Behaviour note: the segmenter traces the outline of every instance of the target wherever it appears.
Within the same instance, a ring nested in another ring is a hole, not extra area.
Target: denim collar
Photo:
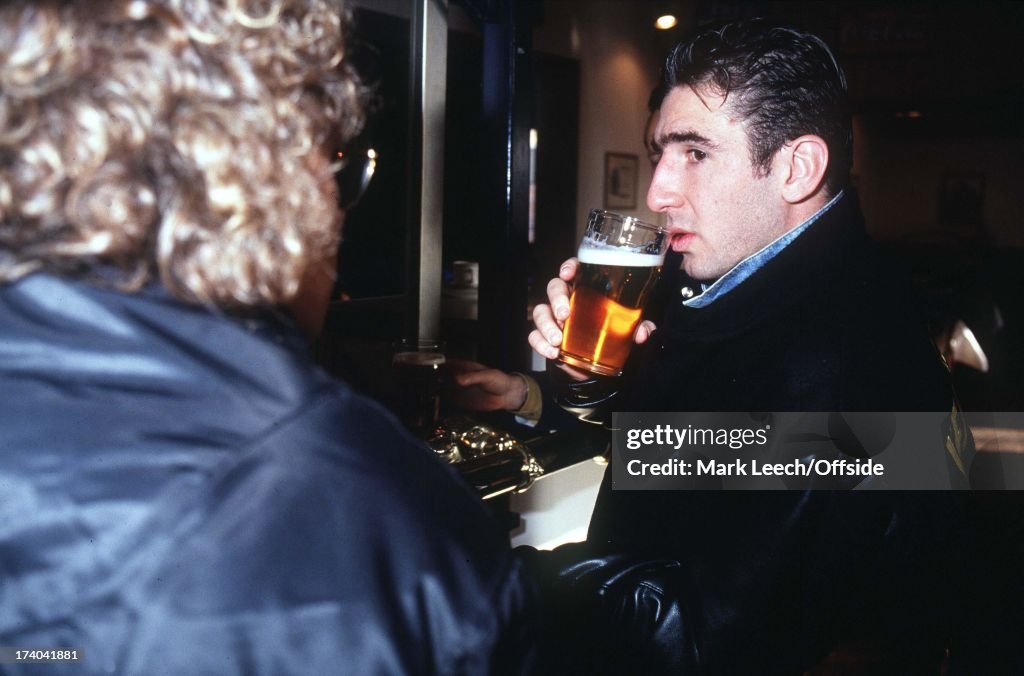
[[[762,267],[793,241],[835,204],[845,194],[841,191],[825,205],[801,224],[738,263],[731,269],[711,284],[701,284],[702,293],[682,302],[684,306],[692,308],[702,308],[710,304],[736,287]]]

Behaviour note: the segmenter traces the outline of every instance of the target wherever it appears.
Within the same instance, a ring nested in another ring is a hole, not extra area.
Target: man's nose
[[[663,212],[669,209],[680,205],[683,198],[680,187],[681,184],[667,159],[663,156],[656,165],[650,186],[647,195],[647,207],[654,212]]]

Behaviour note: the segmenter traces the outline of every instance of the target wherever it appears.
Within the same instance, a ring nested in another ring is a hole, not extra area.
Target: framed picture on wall
[[[604,195],[604,208],[609,209],[635,209],[637,205],[638,156],[634,154],[607,152],[605,156]]]

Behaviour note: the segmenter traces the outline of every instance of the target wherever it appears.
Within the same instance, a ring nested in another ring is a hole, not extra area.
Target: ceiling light
[[[655,22],[655,25],[658,29],[665,30],[671,29],[677,25],[677,20],[675,16],[670,14],[660,16]]]

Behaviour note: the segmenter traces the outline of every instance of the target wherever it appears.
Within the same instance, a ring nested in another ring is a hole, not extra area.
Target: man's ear
[[[779,176],[783,179],[781,187],[783,200],[792,204],[800,203],[817,194],[823,185],[829,158],[828,147],[823,139],[815,135],[803,135],[789,142],[780,151],[777,159],[781,164]]]

